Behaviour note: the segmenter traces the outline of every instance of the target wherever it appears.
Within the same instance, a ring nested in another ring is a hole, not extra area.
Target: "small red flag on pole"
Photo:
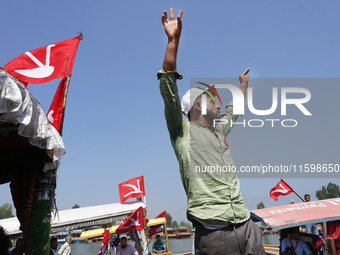
[[[166,222],[167,220],[166,210],[164,211],[154,218],[165,218]]]
[[[103,242],[99,251],[98,255],[106,255],[107,253],[107,251],[108,245],[107,245],[110,239],[109,234],[109,230],[106,230],[103,234],[104,240],[103,238]]]
[[[152,226],[149,230],[149,237],[150,237],[158,233],[163,232],[164,232],[164,227],[162,224],[161,226],[153,227]],[[161,213],[156,217],[154,218],[165,218],[165,219],[167,222],[166,211],[165,211]]]
[[[62,122],[63,110],[64,97],[66,84],[67,77],[64,77],[60,83],[57,90],[47,114],[47,116],[52,126],[59,132],[60,132],[61,122]]]
[[[119,234],[126,232],[129,230],[134,229],[139,230],[144,229],[143,209],[143,207],[141,206],[132,213],[129,218],[123,221],[116,230],[116,233]]]
[[[278,196],[285,196],[295,191],[286,183],[286,182],[281,179],[277,185],[275,187],[271,189],[270,193],[270,197],[272,197],[276,202]]]
[[[119,194],[121,203],[124,203],[127,199],[132,198],[142,197],[145,196],[144,180],[143,176],[139,176],[139,177],[134,178],[122,183],[121,183],[118,185],[119,189]]]

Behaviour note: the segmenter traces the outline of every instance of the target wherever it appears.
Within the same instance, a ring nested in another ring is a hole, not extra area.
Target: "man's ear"
[[[201,109],[202,107],[201,102],[198,100],[196,100],[194,104],[194,109],[198,110],[199,111],[203,110]]]

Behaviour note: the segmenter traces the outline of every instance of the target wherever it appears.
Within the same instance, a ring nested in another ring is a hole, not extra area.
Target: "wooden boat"
[[[318,252],[327,255],[335,255],[340,254],[340,198],[335,198],[303,203],[299,203],[273,207],[255,210],[251,211],[251,218],[255,221],[263,223],[267,229],[275,231],[280,231],[281,240],[287,236],[286,229],[307,224],[322,224],[322,234],[320,237],[309,234],[302,234],[317,242],[317,243],[310,244],[315,248],[314,252]],[[278,248],[280,246],[274,246],[264,245],[267,254],[280,254]],[[322,241],[320,245],[318,238]]]

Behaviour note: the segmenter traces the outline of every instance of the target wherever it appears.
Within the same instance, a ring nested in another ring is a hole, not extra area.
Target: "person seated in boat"
[[[128,244],[127,243],[127,238],[122,236],[120,240],[121,244],[117,252],[117,255],[139,255],[138,252],[132,245]]]
[[[281,255],[291,254],[292,255],[301,255],[305,254],[309,255],[313,255],[313,254],[304,240],[300,237],[301,235],[299,229],[299,227],[295,227],[287,229],[288,237],[287,237],[282,241],[281,248]]]
[[[166,244],[161,240],[161,236],[159,235],[156,236],[156,240],[153,244],[153,248],[152,251],[157,254],[163,253],[167,251]]]

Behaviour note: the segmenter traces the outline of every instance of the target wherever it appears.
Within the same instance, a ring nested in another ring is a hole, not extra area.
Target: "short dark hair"
[[[304,197],[306,198],[307,196],[311,197],[310,196],[309,194],[305,194]]]
[[[127,242],[127,238],[125,236],[120,238],[122,240],[126,240]]]
[[[299,226],[295,226],[297,227],[288,228],[287,230],[287,234],[291,234],[290,235],[297,230],[299,231]]]
[[[52,243],[52,241],[57,241],[57,238],[53,236],[52,236],[50,240],[50,243]]]
[[[161,237],[160,235],[156,235],[156,238]]]

